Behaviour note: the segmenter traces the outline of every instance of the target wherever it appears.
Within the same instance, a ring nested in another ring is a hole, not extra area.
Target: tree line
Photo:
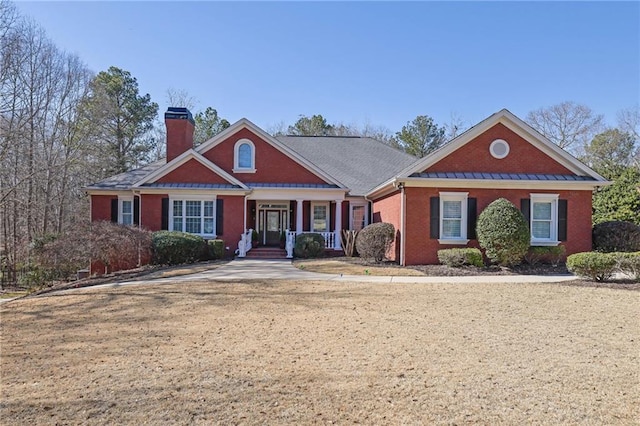
[[[81,189],[86,185],[163,158],[166,135],[157,104],[150,95],[140,93],[137,80],[131,73],[115,66],[95,74],[78,56],[59,49],[38,24],[20,15],[9,0],[0,0],[0,268],[14,272],[20,265],[28,265],[34,240],[45,235],[62,233],[89,219],[89,201]],[[616,183],[594,193],[594,223],[616,219],[640,222],[640,195],[636,189],[640,182],[639,113],[638,106],[620,111],[616,127],[607,127],[602,117],[586,106],[569,102],[530,111],[525,120],[552,141]],[[281,123],[269,130],[272,135],[333,136],[364,136],[380,140],[417,157],[424,157],[467,129],[464,121],[455,115],[448,124],[439,125],[429,115],[419,115],[394,132],[382,126],[368,124],[360,126],[329,122],[323,115],[302,116],[292,124]],[[211,106],[195,112],[195,100],[187,92],[171,89],[166,93],[169,104],[194,109],[195,130],[194,143],[200,144],[229,127],[230,123]]]

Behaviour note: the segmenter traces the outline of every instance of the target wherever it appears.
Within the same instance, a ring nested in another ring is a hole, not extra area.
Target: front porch
[[[247,252],[256,247],[280,247],[287,250],[287,257],[293,257],[293,248],[298,235],[306,233],[316,233],[323,236],[326,250],[342,251],[341,238],[342,230],[360,229],[369,223],[369,206],[365,200],[357,199],[330,199],[315,197],[315,199],[298,198],[294,200],[278,199],[246,199],[246,230],[241,236],[238,246],[238,257],[245,257]]]

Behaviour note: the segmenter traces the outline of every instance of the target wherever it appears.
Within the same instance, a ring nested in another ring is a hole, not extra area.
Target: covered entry
[[[263,202],[257,201],[257,208],[258,211],[256,228],[258,232],[260,242],[266,246],[276,246],[280,244],[281,236],[283,232],[287,229],[289,221],[289,201],[273,201]]]

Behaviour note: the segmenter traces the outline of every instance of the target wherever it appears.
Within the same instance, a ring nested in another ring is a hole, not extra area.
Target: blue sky
[[[141,90],[167,110],[166,89],[185,90],[197,99],[199,109],[211,106],[232,122],[245,116],[266,129],[280,122],[291,124],[301,115],[323,114],[330,122],[382,125],[395,132],[418,115],[431,115],[439,125],[448,122],[453,112],[470,126],[504,107],[523,118],[531,110],[569,100],[588,105],[614,125],[616,111],[637,104],[640,98],[640,3],[636,2],[402,2],[17,2],[17,8],[40,24],[59,47],[78,54],[96,73],[113,65],[128,70],[137,78]]]

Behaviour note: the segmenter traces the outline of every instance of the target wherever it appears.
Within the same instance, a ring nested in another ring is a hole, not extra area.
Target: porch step
[[[251,249],[247,254],[245,258],[262,259],[286,259],[286,251],[277,247],[259,247]]]

